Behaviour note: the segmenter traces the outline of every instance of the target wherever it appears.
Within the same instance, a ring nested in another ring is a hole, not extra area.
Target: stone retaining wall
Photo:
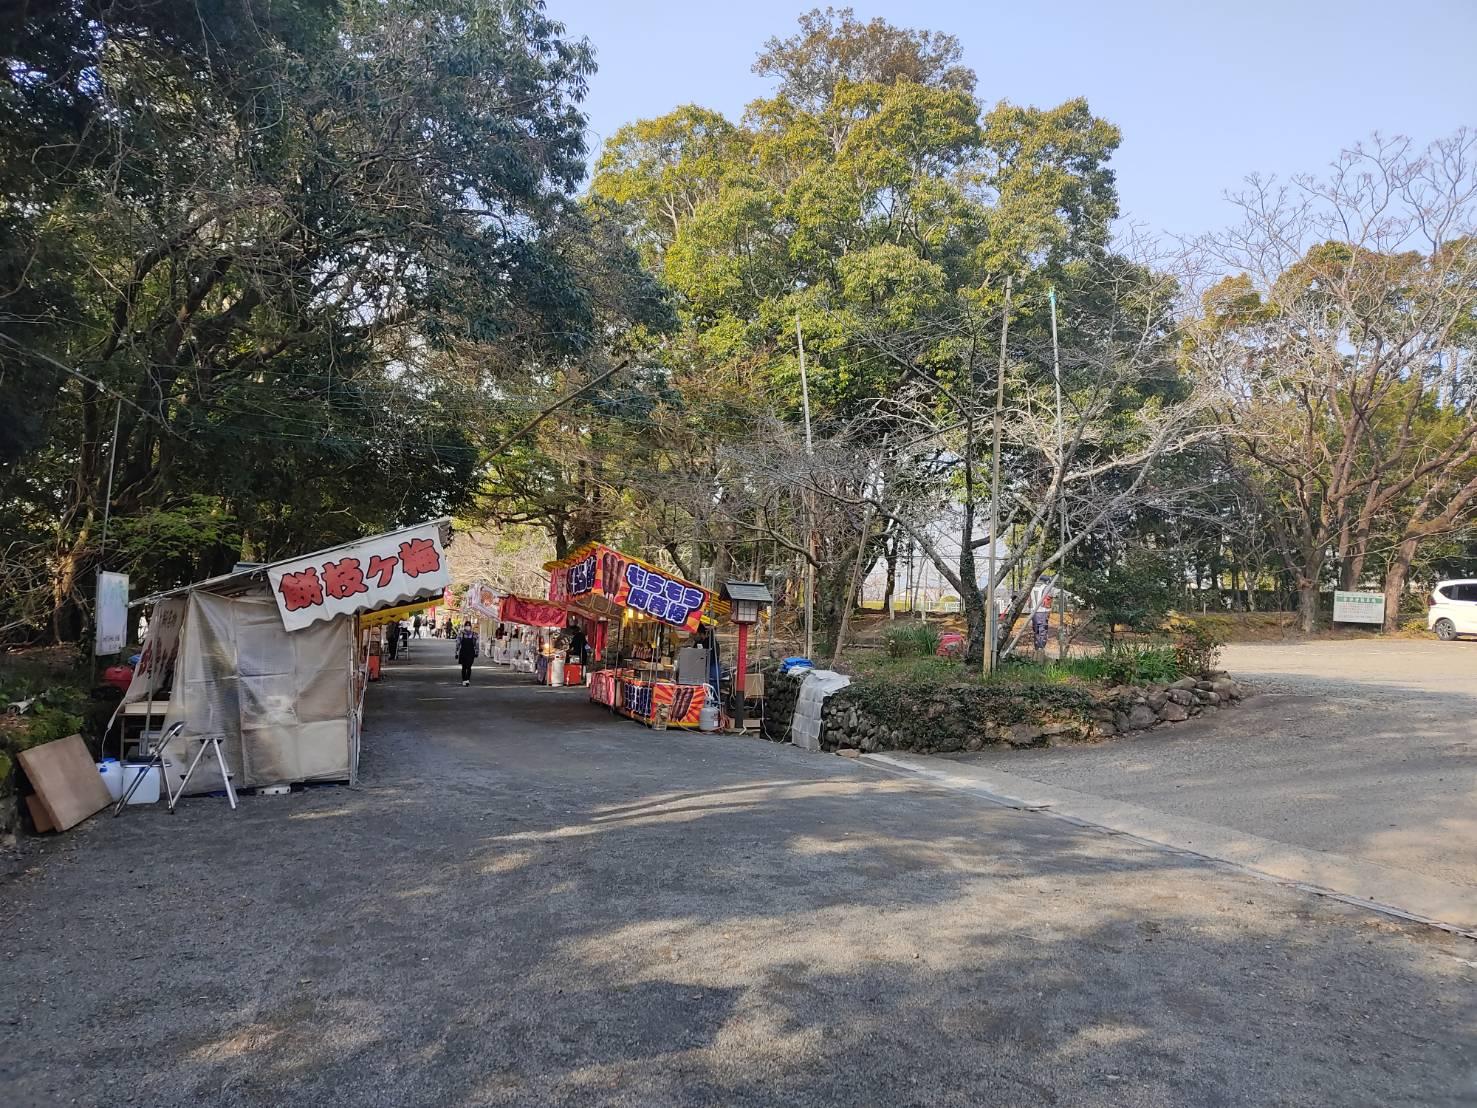
[[[899,698],[891,688],[870,688],[859,682],[827,698],[820,741],[824,750],[905,750],[928,754],[978,750],[988,745],[1028,747],[1105,738],[1169,724],[1232,705],[1246,695],[1246,688],[1223,673],[1207,679],[1185,678],[1172,683],[1116,687],[1100,691],[1071,686],[931,686]],[[776,674],[768,675],[765,738],[785,742],[801,681]]]

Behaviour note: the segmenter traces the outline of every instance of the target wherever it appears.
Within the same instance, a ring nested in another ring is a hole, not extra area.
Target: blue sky
[[[1345,148],[1376,130],[1428,141],[1477,122],[1477,0],[1059,0],[1051,4],[981,0],[975,3],[856,3],[857,16],[952,33],[960,39],[981,98],[1047,106],[1080,94],[1124,132],[1115,163],[1125,215],[1159,232],[1196,233],[1224,226],[1233,216],[1222,195],[1253,171],[1283,175],[1320,169]],[[771,90],[749,67],[767,37],[792,34],[805,0],[676,3],[665,0],[548,0],[550,13],[593,42],[600,66],[587,101],[593,152],[621,124],[694,102],[737,118],[747,102]]]

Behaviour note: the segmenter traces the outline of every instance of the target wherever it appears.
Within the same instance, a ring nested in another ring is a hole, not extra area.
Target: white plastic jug
[[[111,799],[116,802],[122,795],[124,789],[122,764],[116,758],[106,758],[100,763],[96,764]]]
[[[124,763],[122,767],[122,792],[126,791],[140,775],[146,775],[130,799],[129,804],[153,804],[158,802],[161,794],[160,781],[161,769],[148,763]]]

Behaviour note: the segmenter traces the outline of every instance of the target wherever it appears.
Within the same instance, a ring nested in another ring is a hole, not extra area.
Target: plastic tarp
[[[231,598],[201,591],[191,593],[177,660],[174,689],[164,726],[185,721],[184,735],[169,746],[165,769],[175,783],[204,740],[215,734],[223,737],[223,751],[237,787],[331,780],[354,780],[358,770],[358,727],[352,699],[356,658],[353,617],[346,616],[319,622],[293,632],[285,631],[274,597],[265,588]],[[191,782],[191,792],[208,792],[222,787],[213,757],[208,750]]]
[[[805,677],[798,695],[791,727],[791,740],[794,745],[803,749],[815,751],[821,750],[819,739],[823,706],[827,696],[851,684],[850,677],[831,670],[811,670]]]

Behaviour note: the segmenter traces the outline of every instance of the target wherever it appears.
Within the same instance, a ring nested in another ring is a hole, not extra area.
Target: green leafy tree
[[[584,169],[582,98],[594,66],[589,45],[567,35],[536,0],[395,0],[379,3],[291,0],[249,10],[221,0],[119,5],[69,0],[5,28],[8,94],[0,104],[5,147],[0,213],[11,233],[0,252],[0,340],[6,408],[27,411],[2,447],[18,460],[0,478],[16,603],[29,602],[37,564],[47,567],[46,618],[58,638],[79,632],[88,571],[98,562],[106,486],[144,587],[223,567],[239,556],[272,557],[467,504],[478,488],[480,453],[495,441],[505,399],[596,352],[626,310],[637,325],[661,316],[664,302],[614,225],[573,198]],[[209,517],[192,549],[142,558],[141,537]]]
[[[700,436],[725,426],[726,414],[711,424],[714,391],[730,406],[771,413],[794,428],[803,418],[797,330],[806,349],[812,430],[871,450],[916,432],[917,407],[933,412],[949,405],[940,389],[974,393],[992,366],[1005,276],[1040,294],[1084,258],[1100,253],[1117,206],[1109,160],[1119,134],[1077,99],[1050,111],[1003,104],[983,113],[956,39],[826,8],[801,17],[799,34],[767,42],[754,70],[777,81],[773,95],[752,103],[738,124],[693,105],[621,128],[610,140],[598,164],[592,192],[623,206],[633,232],[675,296],[684,334],[663,351],[680,398],[670,409]],[[705,535],[724,528],[724,549],[748,539],[812,563],[818,573],[822,637],[835,637],[856,563],[880,555],[895,525],[889,518],[869,528],[863,500],[909,496],[915,478],[894,466],[812,465],[786,455],[784,475],[752,452],[732,451],[694,473],[684,505]],[[957,565],[979,652],[985,619],[973,568],[976,545],[973,530]],[[966,501],[966,528],[982,494],[974,469],[982,423],[972,420],[963,475],[954,492]],[[844,506],[819,527],[818,495]],[[734,397],[733,381],[747,382],[747,397]],[[815,495],[786,495],[811,484]],[[943,451],[957,462],[957,441]],[[876,487],[885,471],[891,490]]]
[[[1142,631],[1159,627],[1170,609],[1177,593],[1171,560],[1162,552],[1143,547],[1134,547],[1112,562],[1094,562],[1075,567],[1072,573],[1073,588],[1103,625],[1111,648],[1115,644],[1119,628]]]

